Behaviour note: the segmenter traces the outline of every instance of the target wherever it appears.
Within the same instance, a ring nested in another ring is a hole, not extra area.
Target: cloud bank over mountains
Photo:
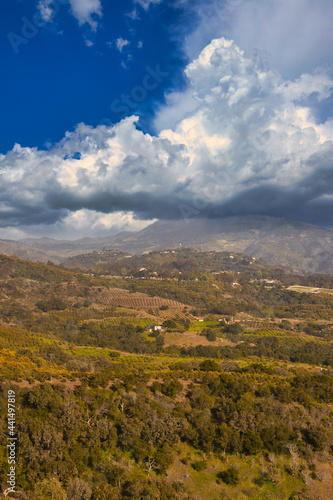
[[[211,41],[185,69],[189,84],[184,92],[170,94],[156,116],[157,136],[146,134],[137,128],[138,116],[129,117],[112,126],[91,127],[80,123],[74,132],[67,132],[64,139],[47,151],[17,145],[5,155],[0,155],[1,184],[0,189],[0,226],[14,231],[35,230],[38,226],[46,232],[66,235],[81,234],[109,228],[142,228],[147,221],[197,216],[214,217],[246,213],[280,216],[328,226],[333,207],[333,119],[317,124],[309,103],[325,101],[331,94],[333,81],[325,70],[319,69],[288,81],[277,72],[267,67],[258,51],[250,58],[231,40],[219,38]]]

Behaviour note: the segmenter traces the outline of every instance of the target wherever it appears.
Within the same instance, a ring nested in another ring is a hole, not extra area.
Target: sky
[[[0,28],[0,104],[1,108],[0,161],[0,238],[18,239],[29,236],[67,238],[113,234],[125,230],[140,230],[155,221],[251,214],[286,218],[332,228],[333,190],[333,29],[333,3],[329,0],[125,0],[13,0],[1,5]]]

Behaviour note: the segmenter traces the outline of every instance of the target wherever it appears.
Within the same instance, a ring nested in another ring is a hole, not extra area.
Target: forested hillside
[[[36,264],[0,255],[0,346],[1,416],[0,481],[4,499],[6,494],[8,467],[6,441],[8,436],[7,413],[8,390],[15,392],[17,452],[16,470],[17,492],[6,497],[26,499],[163,499],[216,500],[221,498],[330,499],[333,486],[333,348],[333,296],[330,292],[330,279],[317,276],[298,277],[237,254],[201,252],[186,249],[130,257],[117,252],[85,256],[85,274],[51,265]],[[305,286],[324,287],[323,293],[312,293]],[[296,284],[302,285],[303,294],[288,288]]]

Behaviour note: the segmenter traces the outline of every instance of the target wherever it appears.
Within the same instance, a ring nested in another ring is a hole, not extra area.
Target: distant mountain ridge
[[[23,258],[45,262],[49,260],[58,263],[74,255],[107,249],[114,249],[133,254],[139,254],[151,251],[182,246],[197,248],[204,250],[229,251],[239,252],[259,258],[272,265],[288,268],[301,272],[333,273],[333,232],[327,229],[298,222],[288,221],[284,219],[261,216],[234,216],[221,219],[198,219],[171,221],[157,221],[139,232],[124,232],[111,236],[92,238],[82,238],[76,241],[58,240],[50,238],[32,238],[16,241],[0,241],[0,252],[10,255],[14,253]]]

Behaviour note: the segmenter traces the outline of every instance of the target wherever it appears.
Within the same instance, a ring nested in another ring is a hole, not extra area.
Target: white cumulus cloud
[[[157,135],[142,132],[136,127],[138,117],[129,117],[114,125],[93,127],[81,124],[47,152],[16,145],[12,151],[0,157],[0,226],[21,229],[27,226],[69,227],[77,221],[94,220],[95,227],[105,223],[112,224],[116,213],[119,221],[127,213],[135,221],[182,218],[187,214],[212,217],[248,213],[288,217],[326,225],[333,208],[333,121],[317,122],[308,103],[327,99],[333,82],[323,70],[306,73],[293,80],[284,79],[278,72],[266,67],[258,53],[249,58],[231,39],[213,39],[185,69],[188,82],[187,90],[172,95],[156,117]]]
[[[55,0],[39,0],[37,4],[37,9],[39,10],[42,20],[46,22],[50,22],[52,19],[54,14],[53,1]]]
[[[102,16],[102,5],[100,0],[68,0],[68,1],[72,15],[76,18],[80,25],[89,24],[92,30],[96,31],[98,24],[98,20],[96,20]],[[51,22],[60,8],[58,3],[53,0],[39,0],[37,4],[37,8],[40,13],[42,19],[46,22]],[[68,2],[61,2],[61,4]]]
[[[164,0],[134,0],[134,2],[140,5],[144,10],[148,10],[151,4],[152,5],[159,4]]]
[[[96,30],[98,25],[96,18],[102,17],[102,6],[100,0],[70,0],[71,10],[73,15],[78,21],[80,26],[85,24],[89,24],[92,30]]]
[[[130,45],[130,41],[121,37],[116,40],[116,46],[119,52],[122,52],[124,48],[125,47],[129,45]]]

